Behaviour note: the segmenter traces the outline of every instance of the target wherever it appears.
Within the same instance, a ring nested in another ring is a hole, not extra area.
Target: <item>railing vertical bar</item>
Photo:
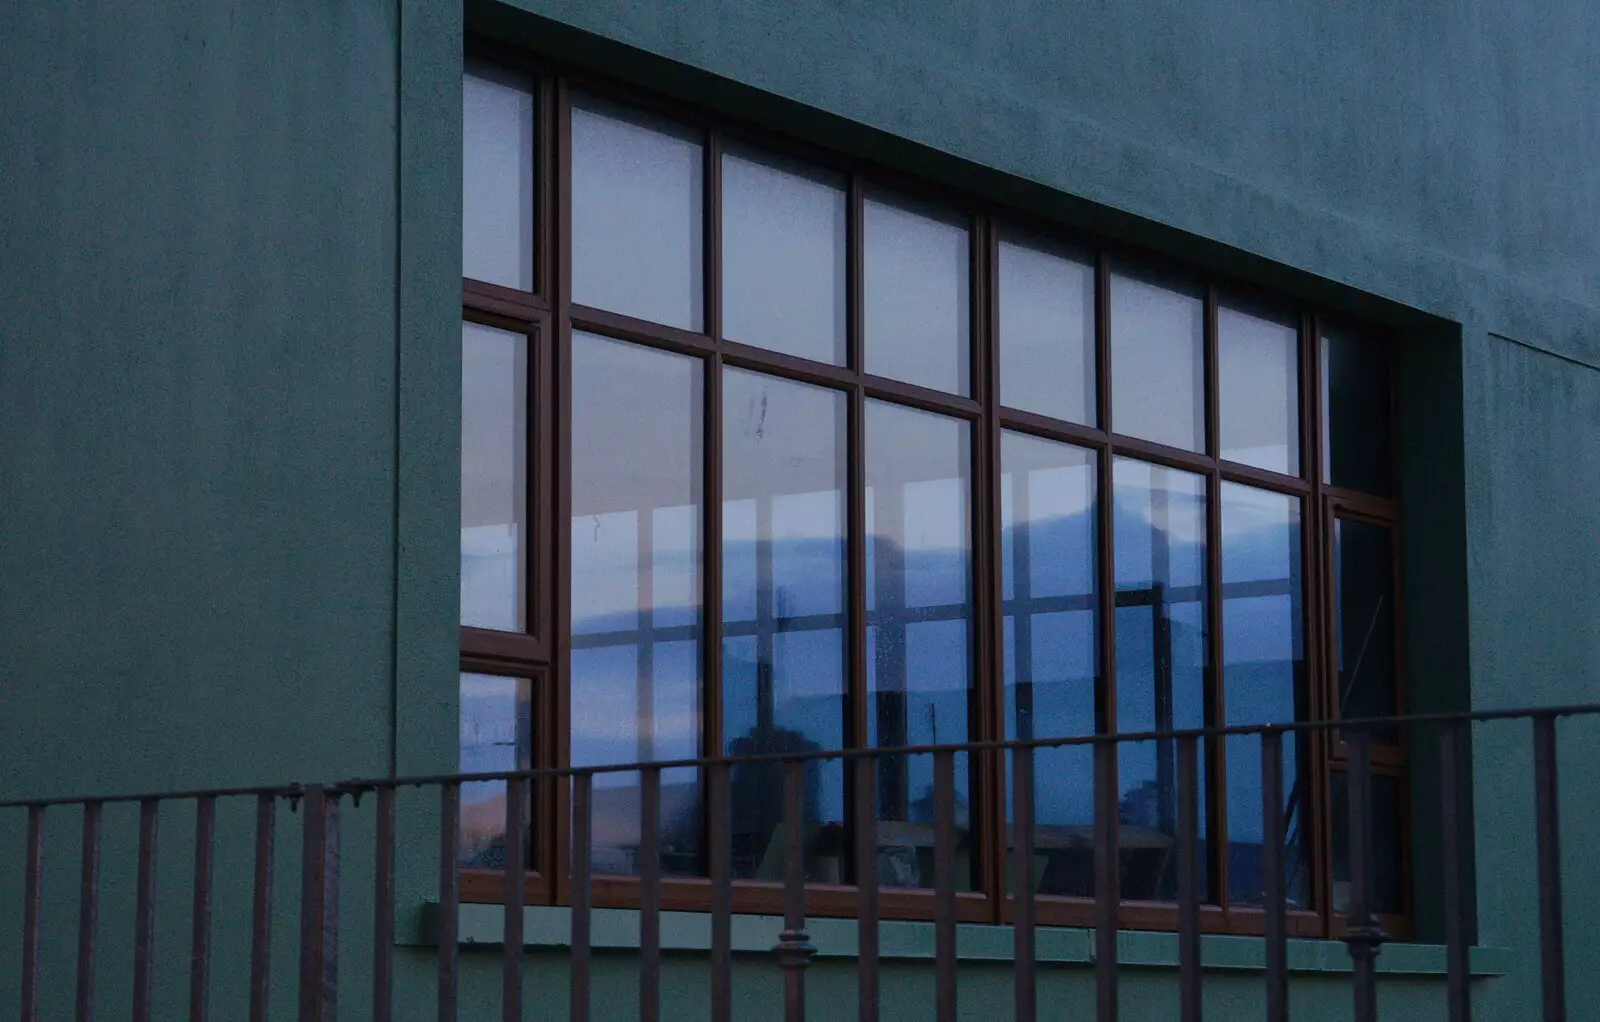
[[[1262,863],[1263,905],[1265,916],[1266,1022],[1288,1022],[1287,913],[1284,849],[1283,740],[1282,732],[1266,731],[1261,734],[1261,786],[1263,809],[1263,854]]]
[[[324,902],[323,909],[323,965],[322,969],[324,1018],[331,1021],[337,1018],[340,885],[341,857],[341,792],[329,789],[324,800],[325,832],[323,875]]]
[[[99,910],[99,877],[102,804],[96,801],[84,803],[82,840],[75,1013],[76,1022],[92,1022],[94,1013],[95,957]]]
[[[958,1004],[957,985],[957,903],[956,899],[954,797],[955,753],[941,750],[934,755],[935,842],[934,865],[936,884],[935,927],[936,995],[936,1022],[956,1022]]]
[[[1464,900],[1464,889],[1461,769],[1465,732],[1460,725],[1446,724],[1440,733],[1440,763],[1441,773],[1440,810],[1443,850],[1442,863],[1443,900],[1447,966],[1447,1007],[1450,1022],[1470,1022],[1469,949]]]
[[[211,941],[211,922],[213,907],[213,862],[215,830],[215,797],[201,795],[196,801],[195,853],[190,981],[190,1022],[207,1022]]]
[[[339,825],[339,792],[320,785],[307,786],[302,807],[303,822],[299,1005],[301,1022],[327,1022],[337,1016]]]
[[[260,794],[257,799],[252,910],[252,929],[249,1022],[268,1022],[269,1013],[272,904],[277,799],[273,794]],[[88,1022],[87,1016],[81,1016],[79,1022]]]
[[[154,912],[158,802],[152,798],[140,801],[135,920],[132,1022],[149,1022],[151,1011],[151,973],[154,936]]]
[[[577,773],[572,776],[572,821],[570,1015],[571,1022],[588,1022],[590,1007],[591,921],[590,917],[591,831],[591,799],[593,778],[591,773]]]
[[[1117,813],[1116,768],[1117,745],[1114,740],[1107,739],[1095,742],[1094,797],[1095,811],[1094,834],[1095,901],[1095,958],[1097,1022],[1116,1022],[1118,1013],[1117,948],[1119,885],[1116,839]]]
[[[875,756],[866,756],[853,760],[855,827],[855,876],[858,892],[858,1008],[860,1022],[877,1022],[879,1005],[879,949],[876,815],[877,809],[875,789],[877,761]]]
[[[458,858],[460,815],[460,787],[458,782],[445,781],[440,786],[439,857],[438,868],[439,907],[437,917],[437,1011],[439,1022],[455,1022],[457,1016],[458,972],[458,929],[459,881]]]
[[[1032,865],[1034,828],[1034,749],[1025,747],[1014,750],[1012,758],[1013,786],[1013,878],[1012,885],[1014,900],[1014,1015],[1017,1022],[1034,1022],[1037,1015],[1034,882]]]
[[[1201,1012],[1199,856],[1198,852],[1199,800],[1198,740],[1191,736],[1178,739],[1178,891],[1179,997],[1181,1022],[1201,1022]]]
[[[640,933],[639,1022],[657,1022],[660,1016],[660,951],[661,866],[659,840],[659,827],[661,808],[661,772],[659,768],[647,768],[642,772],[640,810]]]
[[[393,951],[395,931],[394,842],[395,832],[396,792],[392,785],[379,785],[375,793],[375,842],[373,962],[373,1022],[390,1022],[393,1014]]]
[[[20,1018],[25,1022],[36,1022],[39,972],[39,951],[42,908],[42,850],[45,807],[41,805],[30,805],[27,812],[22,953],[21,1003]]]
[[[731,939],[732,897],[729,856],[730,852],[730,830],[729,769],[726,763],[716,763],[708,770],[709,800],[708,838],[710,843],[708,860],[711,876],[711,994],[710,1015],[712,1022],[732,1022],[732,943]]]
[[[1370,734],[1363,729],[1356,729],[1346,737],[1350,750],[1348,785],[1350,886],[1350,908],[1345,939],[1351,956],[1355,1022],[1377,1022],[1375,959],[1377,952],[1377,924],[1371,913],[1370,863],[1371,843],[1371,805]]]
[[[805,849],[806,845],[805,792],[805,761],[789,760],[784,763],[785,786],[784,812],[786,843],[785,856],[785,927],[775,951],[785,978],[785,1022],[805,1022],[805,971],[815,949],[810,945],[805,920]]]
[[[524,911],[527,865],[525,850],[527,778],[515,777],[506,781],[504,835],[502,974],[502,1017],[505,1022],[523,1022],[522,959],[524,940]]]
[[[1559,809],[1559,798],[1555,717],[1539,716],[1533,720],[1536,818],[1536,842],[1538,863],[1541,975],[1543,1015],[1546,1022],[1558,1022],[1566,1018]]]

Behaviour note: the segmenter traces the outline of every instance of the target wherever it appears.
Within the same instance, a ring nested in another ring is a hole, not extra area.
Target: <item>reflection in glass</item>
[[[868,744],[883,747],[969,741],[970,631],[970,428],[964,421],[876,401],[866,402],[865,457],[867,552]],[[930,756],[886,756],[876,761],[880,883],[890,886],[931,887],[933,765]],[[974,860],[967,841],[970,786],[964,760],[958,763],[956,790],[958,884],[971,883],[968,867]]]
[[[1338,703],[1340,716],[1347,719],[1393,715],[1398,712],[1396,693],[1392,531],[1389,527],[1339,518],[1334,523],[1336,607],[1338,616]]]
[[[970,365],[969,236],[965,219],[930,207],[880,196],[864,202],[865,369],[869,373],[961,395],[968,394]]]
[[[1325,481],[1335,486],[1383,496],[1391,494],[1391,464],[1390,433],[1391,425],[1389,351],[1383,343],[1371,337],[1350,331],[1327,330],[1322,337],[1323,455]]]
[[[526,530],[527,336],[464,321],[462,328],[462,394],[460,583],[461,625],[520,632],[525,627],[523,538]]]
[[[723,334],[730,339],[817,361],[844,364],[846,348],[846,195],[843,179],[775,157],[736,149],[722,154]]]
[[[460,678],[459,770],[464,773],[486,773],[530,769],[532,718],[529,679],[462,672]],[[459,863],[464,867],[503,868],[507,785],[502,780],[466,783],[461,788]],[[524,819],[532,820],[531,814],[524,811]]]
[[[702,492],[701,361],[575,331],[572,342],[571,577],[571,763],[576,766],[695,757],[700,752],[700,497]],[[601,774],[594,777],[593,866],[599,872],[632,873],[637,869],[639,791],[637,774]],[[667,873],[698,870],[699,794],[694,771],[667,771],[662,777],[662,866]]]
[[[1205,725],[1204,698],[1208,656],[1205,583],[1206,537],[1205,481],[1202,476],[1118,457],[1114,464],[1114,557],[1116,588],[1116,683],[1117,729],[1124,732],[1196,728]],[[1121,743],[1118,754],[1120,853],[1123,896],[1135,900],[1174,900],[1176,893],[1177,750],[1175,741]],[[1207,857],[1204,799],[1202,795],[1200,849],[1202,864]],[[1200,772],[1201,792],[1205,791],[1207,771],[1203,754]]]
[[[1006,239],[999,242],[999,332],[1001,400],[1003,405],[1092,426],[1096,415],[1095,336],[1095,268],[1090,258],[1041,242]]]
[[[573,302],[689,330],[701,330],[703,301],[702,146],[697,132],[589,97],[576,97],[571,113],[571,266]]]
[[[492,66],[469,63],[463,82],[463,276],[525,291],[533,290],[535,209],[534,204],[534,110],[533,85],[529,76]]]
[[[1023,740],[1092,734],[1095,730],[1096,632],[1096,455],[1081,448],[1009,432],[1003,434],[1001,479],[1006,738]],[[1093,893],[1093,752],[1087,745],[1035,751],[1035,834],[1033,875],[1038,893],[1085,896]]]
[[[1233,303],[1220,304],[1217,311],[1219,379],[1218,407],[1221,456],[1225,459],[1287,474],[1299,474],[1298,330],[1294,318]]]
[[[1400,783],[1395,777],[1373,774],[1372,778],[1369,874],[1371,880],[1369,909],[1377,913],[1402,914],[1405,906],[1402,836],[1403,822]],[[1335,913],[1349,912],[1351,891],[1349,863],[1349,792],[1348,775],[1340,770],[1332,775],[1332,907]]]
[[[1224,698],[1228,726],[1289,722],[1308,718],[1309,709],[1303,642],[1301,515],[1297,498],[1223,481],[1221,499]],[[1258,736],[1234,736],[1227,744],[1228,871],[1231,902],[1241,904],[1262,903],[1262,833],[1261,742]],[[1311,829],[1308,761],[1304,741],[1295,732],[1283,735],[1283,770],[1286,892],[1290,907],[1309,907]]]
[[[724,628],[723,711],[728,756],[843,748],[844,744],[846,628],[845,576],[846,400],[844,393],[730,368],[723,375],[723,590]],[[783,765],[772,763],[739,765],[732,770],[732,862],[735,876],[781,882],[786,848]],[[844,837],[844,765],[840,760],[810,760],[805,764],[805,872],[812,881],[840,883],[849,853]]]
[[[1118,433],[1193,451],[1203,450],[1205,434],[1203,329],[1204,307],[1200,294],[1113,272],[1110,284],[1110,313],[1112,402],[1113,426]]]

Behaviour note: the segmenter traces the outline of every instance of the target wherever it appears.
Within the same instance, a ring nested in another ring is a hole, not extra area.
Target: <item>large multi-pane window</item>
[[[1381,715],[1402,709],[1389,345],[1376,334],[1290,299],[1012,215],[1002,209],[587,80],[470,61],[464,83],[461,585],[462,768],[623,764],[721,755],[961,743]],[[1331,731],[1284,738],[1284,814],[1293,932],[1327,935],[1348,896],[1341,821],[1348,750]],[[1201,760],[1205,927],[1244,933],[1261,928],[1262,810],[1259,738],[1235,737],[1207,744]],[[1177,885],[1177,751],[1171,741],[1122,744],[1116,757],[1116,844],[1128,925],[1171,926]],[[1042,922],[1086,922],[1093,888],[1094,757],[1085,746],[1038,752],[1032,873]],[[964,919],[1004,921],[1012,879],[1010,763],[1002,756],[964,754],[957,759],[957,862]],[[888,754],[871,763],[884,911],[911,916],[931,909],[932,763],[928,755]],[[827,759],[806,765],[802,845],[814,914],[853,912],[853,767]],[[772,909],[785,848],[781,769],[766,762],[732,768],[729,848],[736,907]],[[709,862],[705,777],[689,768],[662,777],[659,845],[668,905],[703,906]],[[628,904],[639,867],[639,776],[620,772],[595,778],[592,853],[598,903]],[[1405,751],[1399,734],[1380,734],[1374,760],[1381,907],[1404,926]],[[563,784],[530,790],[529,898],[565,899],[570,808]],[[503,863],[504,786],[481,783],[462,792],[464,891],[491,894]]]

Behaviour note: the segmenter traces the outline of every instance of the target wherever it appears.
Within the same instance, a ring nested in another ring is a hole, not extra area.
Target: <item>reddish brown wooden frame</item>
[[[996,739],[1003,733],[999,593],[999,440],[1009,430],[1078,445],[1097,454],[1099,505],[1098,717],[1103,730],[1116,721],[1114,581],[1111,538],[1114,458],[1123,455],[1199,474],[1207,480],[1209,664],[1206,724],[1222,722],[1220,484],[1231,481],[1279,492],[1301,500],[1305,668],[1314,712],[1330,714],[1332,607],[1330,543],[1332,517],[1345,514],[1397,527],[1396,501],[1337,489],[1323,482],[1319,319],[1302,313],[1299,346],[1300,475],[1290,476],[1220,460],[1217,308],[1223,294],[1289,304],[1244,282],[1186,267],[1111,239],[1066,230],[905,175],[570,69],[531,61],[518,52],[474,41],[473,52],[529,70],[538,81],[536,288],[531,294],[471,280],[463,281],[463,318],[529,334],[533,365],[530,459],[529,633],[518,635],[463,628],[462,669],[533,678],[539,716],[534,765],[560,766],[569,760],[567,550],[569,527],[570,343],[576,328],[698,357],[705,363],[704,606],[720,607],[720,368],[724,363],[839,389],[849,397],[848,594],[852,620],[864,620],[863,414],[870,397],[963,418],[973,424],[971,512],[975,738]],[[570,92],[574,86],[700,127],[705,148],[705,331],[687,332],[572,303],[564,253],[570,239],[570,193],[564,155],[570,151]],[[753,347],[721,336],[720,155],[724,137],[838,170],[848,182],[847,273],[848,345],[845,366],[826,365]],[[863,372],[862,204],[868,183],[965,209],[970,229],[971,397],[946,394]],[[1096,425],[1077,424],[1000,405],[996,244],[1001,227],[1013,225],[1096,252]],[[1115,432],[1110,382],[1109,281],[1113,257],[1205,283],[1205,452],[1172,448]],[[959,914],[966,921],[1004,922],[1011,914],[1004,884],[1004,767],[987,755],[976,766],[981,890],[961,895]],[[1331,776],[1345,761],[1338,740],[1320,731],[1311,738],[1314,910],[1290,913],[1291,935],[1337,935],[1340,926],[1330,913],[1332,827],[1328,817]],[[535,819],[551,823],[538,828],[528,892],[530,904],[567,901],[569,796],[564,785],[544,784],[535,793]],[[1213,904],[1203,907],[1202,928],[1210,932],[1260,934],[1263,913],[1252,906],[1229,906],[1226,855],[1211,854]],[[866,730],[864,630],[851,628],[848,651],[854,699],[846,740],[861,743]],[[1206,752],[1212,846],[1225,849],[1225,748],[1215,742]],[[1093,901],[1040,896],[1036,916],[1043,925],[1092,925]],[[1167,904],[1121,902],[1117,922],[1128,928],[1176,929],[1176,908]],[[884,890],[878,900],[885,918],[932,918],[932,892]],[[815,885],[807,891],[808,914],[847,916],[854,914],[854,887]],[[661,894],[665,908],[698,909],[710,904],[706,880],[666,878]],[[781,912],[781,889],[774,884],[736,883],[733,904],[738,911]],[[637,905],[638,881],[628,877],[602,877],[594,886],[594,905]],[[702,662],[705,678],[720,679],[720,615],[705,614]],[[462,897],[498,901],[500,873],[463,871]],[[721,749],[721,707],[714,683],[706,685],[704,752]],[[1374,774],[1404,776],[1404,749],[1374,748]],[[1383,920],[1398,935],[1411,930],[1408,915]]]

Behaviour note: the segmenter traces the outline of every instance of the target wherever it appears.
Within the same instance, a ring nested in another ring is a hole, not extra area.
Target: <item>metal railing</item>
[[[663,771],[686,768],[705,771],[710,893],[709,1018],[732,1022],[732,877],[729,859],[730,770],[751,763],[775,765],[783,773],[783,930],[771,955],[783,975],[783,1017],[791,1022],[805,1019],[807,968],[815,952],[807,933],[804,829],[806,763],[819,760],[871,761],[886,756],[931,756],[935,1020],[954,1022],[957,1006],[956,756],[1011,754],[1014,1018],[1031,1022],[1038,1014],[1034,864],[1034,758],[1038,751],[1079,745],[1093,747],[1094,985],[1100,1022],[1117,1019],[1119,979],[1116,755],[1123,743],[1169,741],[1176,743],[1177,847],[1176,921],[1181,1019],[1196,1022],[1202,1017],[1201,921],[1200,744],[1210,740],[1258,734],[1261,746],[1265,1017],[1272,1022],[1291,1018],[1284,843],[1284,736],[1337,727],[1348,748],[1349,895],[1341,938],[1349,949],[1355,1020],[1378,1019],[1376,955],[1387,938],[1372,907],[1370,733],[1425,725],[1436,732],[1448,1019],[1470,1018],[1467,817],[1463,780],[1473,722],[1531,721],[1543,1019],[1565,1019],[1556,736],[1560,717],[1600,716],[1598,705],[1121,734],[1021,741],[771,754],[594,767],[375,779],[318,784],[0,802],[0,810],[26,813],[22,910],[20,1012],[22,1022],[39,1021],[46,815],[78,812],[81,826],[74,1004],[78,1022],[96,1018],[96,941],[100,928],[103,809],[131,802],[138,806],[130,1016],[136,1022],[152,1018],[158,825],[164,806],[192,802],[195,820],[187,1016],[194,1022],[209,1018],[217,803],[254,801],[254,838],[248,1010],[250,1022],[267,1022],[271,996],[276,824],[280,804],[289,801],[301,819],[298,1017],[302,1022],[332,1020],[339,1002],[339,914],[344,802],[372,798],[371,1018],[385,1022],[395,1013],[396,796],[403,788],[434,788],[438,794],[437,1004],[440,1020],[457,1019],[462,785],[492,781],[505,783],[501,998],[505,1022],[523,1019],[528,792],[541,780],[569,786],[571,811],[570,1020],[586,1022],[591,1009],[592,817],[596,776],[629,772],[639,775],[638,1018],[660,1019],[662,946],[661,797]],[[859,1015],[866,1022],[878,1018],[880,990],[875,770],[851,770]]]

